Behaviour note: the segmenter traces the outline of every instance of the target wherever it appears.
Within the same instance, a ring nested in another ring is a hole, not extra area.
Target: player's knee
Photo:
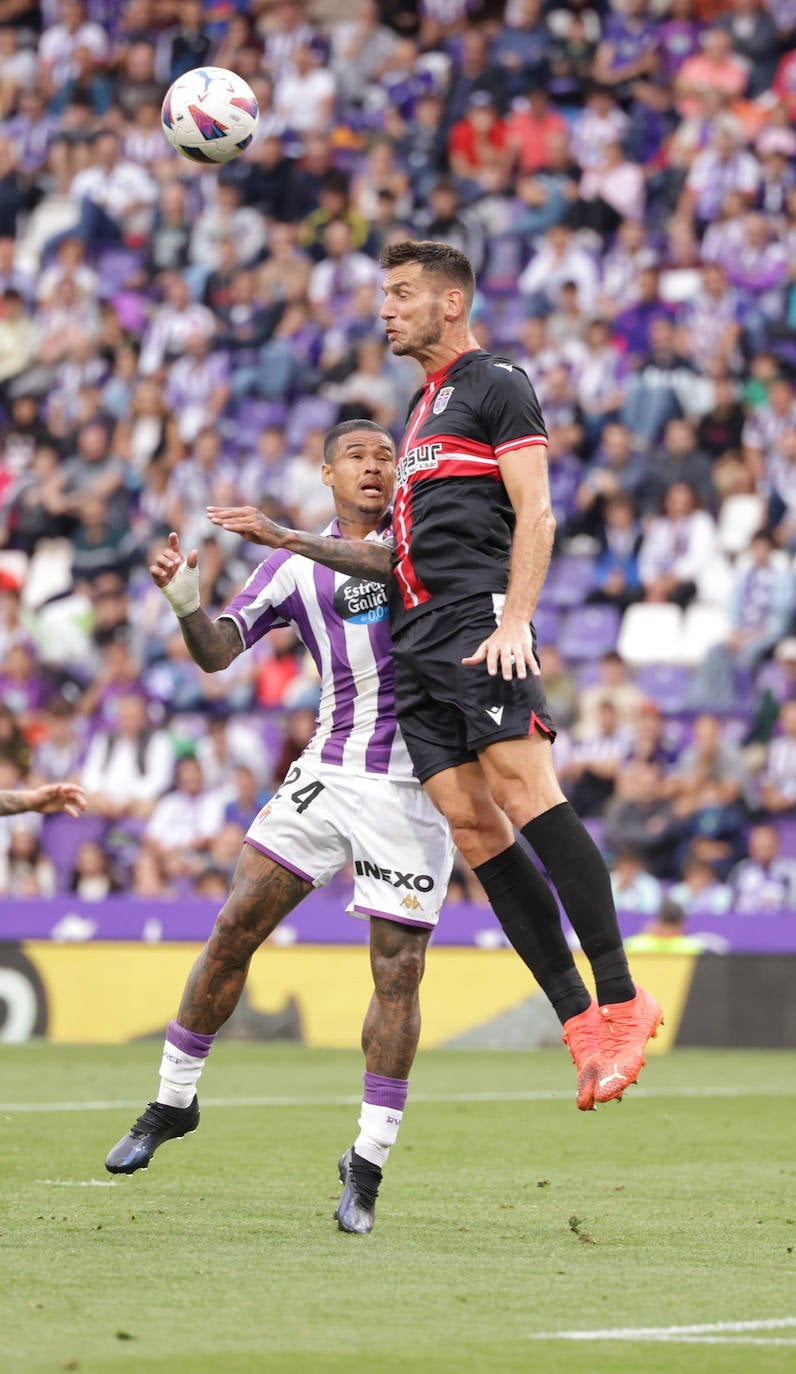
[[[511,842],[512,837],[504,817],[490,808],[485,808],[482,814],[478,814],[474,811],[464,811],[459,815],[448,817],[454,843],[464,857],[471,866],[476,866],[506,848]]]
[[[217,916],[209,942],[209,951],[213,957],[232,967],[244,967],[261,942],[259,934],[247,928],[238,909],[229,902]]]
[[[374,985],[378,995],[389,999],[411,1003],[414,999],[423,976],[425,965],[425,948],[413,942],[402,946],[389,954],[375,954],[373,958],[373,967]]]
[[[551,768],[530,772],[500,772],[492,770],[489,776],[489,788],[494,801],[515,828],[520,829],[531,820],[562,801],[564,797],[555,774]]]

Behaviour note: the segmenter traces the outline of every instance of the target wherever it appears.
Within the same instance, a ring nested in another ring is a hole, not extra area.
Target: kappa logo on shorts
[[[432,409],[434,414],[438,415],[444,412],[454,391],[454,386],[448,386],[441,389],[435,398]]]
[[[413,894],[407,894],[402,900],[400,904],[403,908],[413,911],[423,911],[422,905]]]
[[[504,710],[504,706],[493,706],[491,707],[485,708],[486,713],[496,726],[501,726]]]

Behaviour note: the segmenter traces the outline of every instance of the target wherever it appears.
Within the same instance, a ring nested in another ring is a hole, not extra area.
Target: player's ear
[[[465,306],[464,293],[460,290],[456,288],[451,288],[445,292],[445,299],[444,312],[446,320],[451,321],[460,319],[465,311]]]
[[[334,488],[334,468],[333,464],[323,463],[321,467],[321,475],[323,484],[330,488]]]

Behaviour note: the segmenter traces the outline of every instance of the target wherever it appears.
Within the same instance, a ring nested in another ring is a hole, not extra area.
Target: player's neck
[[[468,330],[455,336],[443,339],[437,344],[430,346],[420,354],[416,355],[427,377],[433,376],[447,368],[460,356],[464,353],[481,347],[473,334]]]
[[[364,540],[369,533],[379,529],[384,518],[383,513],[377,517],[363,516],[360,512],[338,508],[337,519],[340,535],[343,539],[354,540]]]

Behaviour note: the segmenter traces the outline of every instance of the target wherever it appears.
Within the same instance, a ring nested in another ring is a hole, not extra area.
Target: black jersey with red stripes
[[[515,517],[499,468],[499,458],[517,448],[546,445],[547,434],[536,396],[526,374],[507,359],[476,349],[461,354],[442,371],[428,376],[424,387],[412,399],[399,459],[393,520],[396,544],[390,612],[393,630],[424,612],[483,592],[500,593],[506,590]]]

